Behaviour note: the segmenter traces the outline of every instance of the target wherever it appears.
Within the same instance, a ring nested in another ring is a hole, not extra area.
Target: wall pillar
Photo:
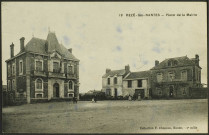
[[[52,97],[53,92],[52,94],[53,89],[52,91],[52,85],[51,80],[48,80],[48,99],[49,101]]]
[[[26,91],[27,103],[30,103],[30,76],[27,75],[26,78]]]
[[[30,63],[30,57],[26,55],[26,91],[27,103],[30,103],[31,96],[30,93],[30,66],[31,68]]]

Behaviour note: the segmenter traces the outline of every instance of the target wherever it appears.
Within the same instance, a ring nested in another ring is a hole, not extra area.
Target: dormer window
[[[168,66],[172,66],[172,61],[168,61]]]
[[[175,60],[174,59],[173,64],[174,66],[178,64],[179,63]]]
[[[176,60],[169,60],[168,62],[168,66],[174,66],[178,65],[178,61]]]

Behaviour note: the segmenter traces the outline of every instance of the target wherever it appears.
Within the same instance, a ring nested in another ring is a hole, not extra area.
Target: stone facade
[[[20,38],[20,52],[14,57],[14,44],[11,45],[11,58],[6,61],[7,65],[7,83],[8,91],[14,91],[14,98],[26,98],[29,104],[32,98],[33,100],[40,99],[46,99],[50,100],[54,98],[58,99],[61,98],[71,98],[74,96],[79,98],[79,60],[72,55],[72,49],[66,49],[63,45],[58,43],[55,33],[49,32],[46,40],[39,39],[34,37],[24,46],[24,38]]]
[[[190,59],[186,56],[174,58],[167,59],[163,61],[160,64],[157,60],[155,65],[156,66],[151,69],[151,75],[152,81],[151,85],[152,91],[152,97],[155,98],[190,98],[191,96],[191,88],[197,87],[201,87],[201,68],[199,65],[199,57],[197,54],[194,59]]]
[[[149,96],[150,84],[150,71],[143,71],[139,72],[132,72],[130,73],[124,78],[123,83],[123,96],[129,96],[129,95],[133,97],[135,93],[135,95],[141,94],[139,95],[143,98],[147,98],[148,100]]]

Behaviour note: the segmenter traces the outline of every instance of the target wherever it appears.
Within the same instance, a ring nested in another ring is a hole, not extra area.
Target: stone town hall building
[[[8,91],[14,91],[14,99],[19,97],[27,99],[27,103],[31,103],[31,100],[42,99],[62,99],[75,97],[79,97],[79,61],[72,53],[72,49],[66,49],[63,45],[59,43],[56,36],[54,32],[49,32],[46,40],[41,39],[33,37],[24,47],[24,42],[25,38],[23,36],[20,40],[20,52],[14,56],[14,46],[13,42],[10,46],[11,52],[11,59],[6,60],[7,66],[7,83]]]

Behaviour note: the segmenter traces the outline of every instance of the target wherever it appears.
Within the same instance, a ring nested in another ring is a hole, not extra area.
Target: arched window
[[[71,81],[69,81],[69,89],[73,89],[73,82]]]
[[[41,79],[37,79],[36,82],[36,88],[38,89],[42,89],[42,80]]]

